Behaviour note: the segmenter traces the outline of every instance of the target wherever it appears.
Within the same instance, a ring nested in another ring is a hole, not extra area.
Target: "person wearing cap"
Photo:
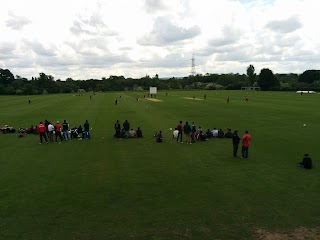
[[[250,144],[251,139],[251,135],[247,132],[249,131],[245,131],[245,133],[242,138],[242,157],[240,158],[248,158],[248,151]]]
[[[59,136],[61,143],[63,140],[61,132],[61,125],[58,120],[57,123],[55,126],[55,140],[57,143],[57,139]]]
[[[299,163],[299,167],[301,167],[307,169],[311,169],[312,167],[312,161],[310,157],[309,158],[309,154],[305,154],[303,159],[302,162]]]

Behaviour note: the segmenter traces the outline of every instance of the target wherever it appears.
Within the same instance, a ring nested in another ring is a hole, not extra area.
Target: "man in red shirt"
[[[182,140],[182,135],[183,127],[182,122],[181,120],[177,126],[178,133],[177,142],[179,142],[179,136],[180,138],[180,142],[183,143]]]
[[[41,121],[38,127],[38,131],[40,135],[40,144],[42,144],[42,137],[44,137],[46,141],[47,145],[48,143],[48,142],[46,134],[46,128],[45,126]]]
[[[245,130],[245,134],[243,135],[242,142],[242,158],[248,158],[248,149],[250,145],[251,136],[250,135],[247,130],[246,132]]]
[[[63,140],[61,132],[61,125],[58,120],[57,123],[55,126],[55,139],[57,143],[57,140],[58,136],[59,136],[61,143]]]

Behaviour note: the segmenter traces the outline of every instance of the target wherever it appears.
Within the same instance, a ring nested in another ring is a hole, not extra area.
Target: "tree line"
[[[258,75],[255,73],[255,69],[253,65],[249,65],[246,70],[246,74],[211,74],[211,73],[192,75],[181,78],[177,78],[173,77],[168,79],[161,79],[157,74],[151,78],[148,74],[141,78],[126,78],[123,76],[111,76],[107,78],[98,79],[76,80],[68,78],[64,81],[59,79],[55,80],[53,76],[40,72],[38,77],[33,77],[29,79],[13,75],[9,69],[0,69],[0,95],[32,95],[52,93],[73,93],[93,91],[99,92],[112,91],[131,91],[148,90],[150,86],[156,87],[160,90],[181,89],[229,90],[238,90],[242,87],[247,87],[251,86],[260,87],[261,90],[284,91],[309,90],[316,91],[320,91],[320,70],[307,70],[301,74],[290,73],[288,74],[274,74],[271,69],[266,68],[262,69]]]

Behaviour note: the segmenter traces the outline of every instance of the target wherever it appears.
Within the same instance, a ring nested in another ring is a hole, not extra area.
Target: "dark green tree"
[[[249,79],[249,85],[252,86],[255,81],[256,76],[255,71],[255,70],[254,66],[250,64],[247,68],[247,75]]]
[[[7,86],[10,84],[14,81],[14,75],[7,69],[1,69],[0,67],[0,84],[4,84],[2,85]]]
[[[271,90],[280,85],[279,80],[276,78],[271,70],[267,68],[263,68],[265,69],[262,69],[259,75],[258,84],[260,86],[261,90]]]
[[[298,80],[299,82],[312,83],[315,81],[316,81],[320,80],[320,70],[307,70],[300,75]]]

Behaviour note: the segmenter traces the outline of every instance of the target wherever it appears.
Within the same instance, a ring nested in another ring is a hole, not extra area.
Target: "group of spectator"
[[[200,126],[197,129],[194,121],[191,126],[187,120],[184,126],[181,120],[173,132],[173,138],[175,138],[177,142],[183,143],[182,136],[184,132],[187,144],[191,144],[200,141],[206,141],[210,138],[232,138],[233,150],[233,157],[237,157],[238,148],[241,139],[238,135],[238,131],[237,130],[233,132],[229,127],[225,134],[221,128],[218,131],[215,127],[213,130],[208,129],[205,133]],[[242,138],[242,158],[248,158],[248,152],[250,144],[251,138],[250,134],[246,130]]]
[[[45,119],[45,123],[41,122],[40,123],[37,127],[37,131],[39,134],[40,140],[40,144],[44,143],[43,142],[43,137],[47,144],[50,142],[55,143],[53,142],[58,142],[58,137],[61,143],[64,139],[65,140],[67,141],[72,139],[73,138],[81,140],[82,139],[90,139],[90,129],[88,120],[86,120],[82,129],[82,126],[76,127],[70,129],[69,125],[65,119],[62,124],[62,126],[58,120],[54,126],[50,121],[46,120]]]
[[[115,132],[114,136],[116,139],[131,138],[141,138],[143,137],[141,128],[139,126],[136,131],[132,128],[130,128],[130,124],[127,119],[122,125],[122,129],[119,120],[117,120],[114,126]]]

